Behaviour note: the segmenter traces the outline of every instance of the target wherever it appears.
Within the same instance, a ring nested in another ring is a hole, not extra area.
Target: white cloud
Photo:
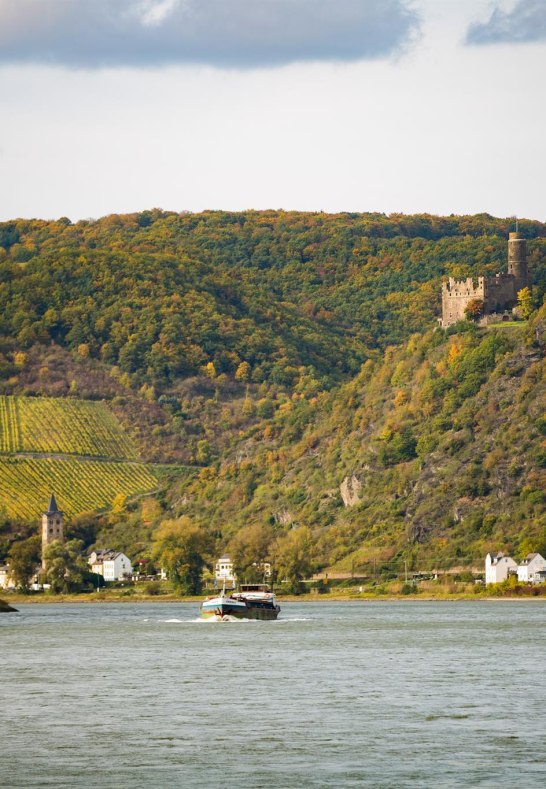
[[[135,10],[140,17],[142,22],[146,26],[158,26],[164,23],[175,9],[180,4],[180,0],[144,0]]]
[[[503,10],[498,4],[492,11],[490,17],[487,21],[473,24],[468,31],[466,41],[471,44],[488,44],[512,42],[519,43],[546,41],[546,0],[519,0],[511,11]]]

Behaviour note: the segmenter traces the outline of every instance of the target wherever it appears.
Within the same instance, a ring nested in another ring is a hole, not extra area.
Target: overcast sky
[[[546,72],[546,0],[157,0],[0,0],[0,218],[68,216],[75,219],[161,207],[173,210],[272,208],[335,211],[429,212],[439,214],[488,212],[498,216],[516,215],[546,220],[544,189],[546,181],[544,76]]]

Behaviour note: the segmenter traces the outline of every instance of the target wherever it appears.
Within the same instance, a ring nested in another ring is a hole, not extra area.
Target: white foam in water
[[[218,616],[204,618],[198,617],[189,621],[196,623],[223,623],[232,622],[249,623],[257,620],[243,619],[227,615],[222,617]]]

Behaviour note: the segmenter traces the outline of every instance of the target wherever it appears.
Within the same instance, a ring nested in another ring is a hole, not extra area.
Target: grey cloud
[[[498,6],[494,8],[489,19],[485,22],[472,25],[467,32],[466,42],[470,44],[487,44],[508,42],[521,43],[542,41],[546,40],[546,0],[519,0],[511,11],[504,11]]]
[[[220,67],[250,68],[264,66],[277,66],[298,61],[351,61],[389,56],[406,46],[418,32],[419,22],[410,0],[0,0],[0,63],[35,63],[85,68],[158,66],[176,64],[207,64]]]

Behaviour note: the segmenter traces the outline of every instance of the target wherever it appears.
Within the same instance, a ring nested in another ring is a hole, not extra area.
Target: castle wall
[[[486,278],[485,283],[484,314],[511,308],[515,305],[517,299],[516,282],[514,276],[507,274],[499,274],[494,277]]]
[[[468,278],[462,281],[458,281],[450,277],[448,282],[443,284],[442,291],[442,317],[441,326],[445,328],[461,320],[465,320],[465,309],[469,302],[476,299],[481,300],[485,302],[484,278],[479,278],[476,286],[472,278]]]

